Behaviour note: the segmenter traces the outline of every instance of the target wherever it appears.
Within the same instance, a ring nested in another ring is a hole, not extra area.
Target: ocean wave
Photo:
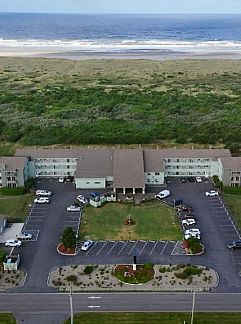
[[[86,51],[101,52],[112,52],[131,51],[156,51],[160,50],[181,51],[185,52],[188,51],[214,51],[218,52],[223,51],[234,51],[241,52],[241,41],[210,40],[206,41],[185,41],[169,40],[147,39],[142,40],[122,39],[102,39],[94,40],[90,39],[62,40],[51,40],[29,39],[22,40],[16,39],[6,39],[0,38],[0,49],[19,48],[29,48],[50,49]]]

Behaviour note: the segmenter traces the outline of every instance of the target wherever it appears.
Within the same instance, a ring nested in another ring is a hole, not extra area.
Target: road
[[[192,304],[192,293],[114,293],[98,294],[94,293],[88,294],[81,293],[73,295],[73,304],[75,312],[98,312],[102,311],[111,312],[122,312],[147,311],[151,312],[172,311],[190,311]],[[8,311],[16,314],[19,322],[30,323],[34,318],[38,319],[34,323],[60,323],[69,316],[69,298],[68,294],[61,293],[44,293],[40,294],[30,293],[13,293],[9,294],[0,294],[0,311]],[[196,293],[195,311],[214,311],[241,312],[241,294],[209,293]],[[30,321],[27,320],[29,317]]]

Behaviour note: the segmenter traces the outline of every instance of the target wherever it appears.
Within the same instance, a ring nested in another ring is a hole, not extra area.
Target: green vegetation
[[[192,237],[187,240],[186,241],[187,245],[187,249],[191,252],[190,253],[194,254],[198,254],[202,252],[203,251],[203,247],[199,240],[196,238],[192,238]]]
[[[117,265],[114,272],[114,276],[121,281],[130,284],[136,284],[145,283],[153,279],[154,277],[154,272],[153,265],[149,264],[147,265],[149,266],[141,265],[137,265],[136,271],[133,271],[133,269],[132,265]]]
[[[223,188],[223,182],[218,179],[220,178],[216,175],[215,174],[212,178],[213,181],[217,189],[218,189],[222,190]]]
[[[137,240],[135,239],[172,240],[182,239],[182,237],[178,220],[172,208],[157,202],[148,202],[138,205],[127,203],[111,203],[103,205],[101,208],[86,207],[83,216],[80,235],[84,238],[90,238],[96,240],[126,239],[126,240],[130,239]],[[130,216],[135,221],[135,225],[132,226],[126,225],[126,220]]]
[[[0,157],[3,156],[13,156],[15,151],[15,145],[6,143],[0,143]]]
[[[87,274],[87,275],[92,273],[94,269],[94,267],[90,265],[87,265],[84,269],[84,273]]]
[[[195,60],[167,61],[163,62],[139,60],[106,60],[76,61],[52,59],[8,58],[0,58],[0,140],[7,142],[28,145],[73,144],[109,144],[164,143],[169,142],[183,144],[187,143],[206,144],[224,144],[238,154],[241,142],[240,127],[239,123],[241,116],[241,63],[237,61],[207,60]]]
[[[14,314],[6,313],[0,313],[0,324],[16,324],[16,320],[14,316],[12,315]]]
[[[7,188],[1,188],[0,191],[0,195],[9,195],[13,196],[20,195],[24,195],[26,191],[27,190],[23,187],[10,188],[6,187]]]
[[[202,274],[203,270],[202,269],[197,267],[198,266],[186,266],[183,270],[175,273],[174,274],[177,278],[182,279],[186,279],[190,277],[191,276],[199,275]]]
[[[0,250],[0,262],[1,264],[4,260],[6,256],[6,252],[2,250]]]
[[[26,195],[12,196],[6,196],[0,195],[0,215],[8,216],[7,217],[8,221],[11,222],[24,222],[29,210],[29,204],[32,204],[34,195],[32,194],[24,194]]]
[[[241,196],[241,187],[225,187],[224,186],[223,191],[224,194],[237,195]]]
[[[76,244],[76,236],[74,230],[70,227],[66,227],[64,231],[61,238],[61,242],[66,249],[70,249],[75,248]]]
[[[223,195],[224,200],[227,204],[229,207],[232,213],[232,215],[234,218],[235,222],[239,228],[240,230],[241,228],[241,194],[240,196],[236,195]]]
[[[86,313],[76,314],[74,320],[74,324],[110,324],[114,323],[119,324],[125,323],[126,324],[145,324],[143,323],[154,324],[158,323],[167,324],[183,324],[186,320],[186,324],[190,324],[190,313],[150,313],[152,312],[144,313],[117,313],[98,313],[98,317],[95,313]],[[241,313],[199,313],[195,312],[194,318],[195,320],[195,324],[239,324],[241,321]],[[71,320],[69,320],[64,323],[69,324]]]

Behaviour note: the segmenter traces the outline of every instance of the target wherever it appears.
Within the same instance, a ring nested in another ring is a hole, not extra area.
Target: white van
[[[170,195],[170,191],[168,190],[164,190],[160,192],[156,195],[155,194],[155,198],[160,199],[162,199],[168,197]]]

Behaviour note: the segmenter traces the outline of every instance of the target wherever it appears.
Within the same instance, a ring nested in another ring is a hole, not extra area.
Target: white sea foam
[[[30,48],[41,49],[56,50],[75,51],[106,52],[138,51],[160,51],[164,50],[168,51],[191,52],[225,52],[229,51],[236,52],[241,52],[241,41],[222,41],[218,40],[206,41],[188,41],[166,40],[147,40],[137,40],[125,39],[119,40],[113,39],[91,40],[75,39],[77,40],[49,40],[29,39],[25,40],[7,39],[0,38],[0,49],[5,50],[15,48],[26,49]]]

